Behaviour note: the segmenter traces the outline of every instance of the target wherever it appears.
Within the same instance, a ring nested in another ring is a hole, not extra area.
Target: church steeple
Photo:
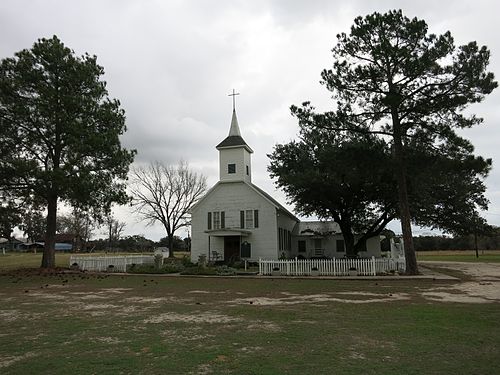
[[[235,110],[233,108],[232,118],[229,133],[227,137],[220,143],[216,147],[219,151],[223,148],[227,148],[242,147],[246,148],[248,152],[253,153],[253,151],[246,143],[242,137],[241,134]]]
[[[238,123],[235,109],[233,108],[232,118],[231,123],[229,134],[228,136],[240,136],[241,138],[241,135]]]
[[[251,155],[253,151],[246,143],[242,137],[241,134],[234,106],[234,95],[236,95],[233,89],[233,94],[229,94],[233,97],[233,110],[230,128],[228,136],[220,143],[216,147],[219,152],[220,181],[242,181],[251,182]]]

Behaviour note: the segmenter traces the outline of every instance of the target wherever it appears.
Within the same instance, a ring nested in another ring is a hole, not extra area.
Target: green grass
[[[464,251],[423,251],[417,252],[417,260],[428,261],[446,261],[469,262],[479,262],[496,263],[500,262],[500,251],[479,251],[479,256],[480,257],[476,258],[475,252],[470,250]]]
[[[21,268],[35,268],[40,267],[41,263],[42,255],[41,251],[36,254],[32,253],[28,253],[8,252],[4,255],[0,253],[0,270],[11,270]],[[56,253],[56,267],[68,267],[71,254],[65,253]]]
[[[41,266],[42,251],[38,251],[36,254],[32,253],[8,252],[4,255],[0,252],[0,271],[14,270],[21,268],[37,268]],[[76,254],[56,252],[55,258],[56,260],[56,267],[61,267],[65,268],[69,267],[69,260],[71,255],[83,256],[126,255],[132,255],[143,254],[141,253],[103,253],[105,252],[97,253],[82,253]],[[189,255],[189,253],[179,251],[175,253],[175,258],[181,258]]]
[[[387,280],[383,281],[204,278],[70,274],[62,275],[23,271],[0,275],[0,373],[5,374],[199,374],[489,374],[500,373],[500,358],[497,351],[500,346],[500,307],[498,303],[474,304],[434,302],[424,298],[423,293],[438,287],[450,287],[451,283],[426,280]],[[259,304],[259,301],[279,302],[273,305]]]

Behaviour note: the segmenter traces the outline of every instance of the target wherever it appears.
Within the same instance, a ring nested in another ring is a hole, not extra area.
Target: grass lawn
[[[447,261],[470,262],[500,262],[500,250],[479,250],[479,258],[476,258],[475,251],[473,250],[458,251],[450,250],[443,250],[441,251],[423,251],[417,252],[417,260],[432,261]]]
[[[497,301],[489,303],[466,303],[440,302],[428,297],[438,290],[454,291],[452,282],[425,280],[321,280],[201,278],[122,276],[78,274],[40,274],[34,271],[9,272],[0,276],[0,374],[293,374],[500,374],[500,305]]]
[[[42,251],[35,253],[7,252],[4,256],[0,251],[0,271],[14,270],[21,268],[37,268],[41,266]],[[69,260],[71,255],[84,256],[103,256],[107,255],[111,256],[116,255],[135,255],[143,253],[83,253],[75,254],[59,252],[56,252],[55,257],[56,263],[56,267],[60,267],[65,268],[69,267]],[[185,256],[189,256],[189,253],[179,251],[174,253],[177,258],[181,258]]]

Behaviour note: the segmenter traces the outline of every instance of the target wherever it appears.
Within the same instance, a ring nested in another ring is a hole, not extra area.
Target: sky
[[[231,92],[233,88],[240,94],[236,99],[236,108],[242,136],[254,151],[252,162],[253,182],[265,190],[291,210],[283,193],[276,188],[267,171],[268,155],[276,144],[289,142],[297,136],[298,126],[289,109],[291,105],[309,101],[321,112],[335,108],[330,92],[319,83],[321,71],[333,65],[331,52],[338,33],[349,31],[355,17],[401,8],[407,17],[424,19],[433,33],[451,32],[458,46],[474,40],[492,50],[489,70],[500,78],[500,43],[498,21],[500,5],[497,1],[412,1],[254,0],[250,1],[154,0],[1,0],[0,5],[0,58],[11,57],[19,50],[31,47],[38,38],[56,35],[79,56],[87,52],[98,57],[98,63],[106,69],[104,77],[111,97],[119,99],[127,117],[127,131],[122,138],[123,146],[138,150],[134,165],[144,165],[156,160],[168,164],[175,164],[181,159],[187,161],[193,170],[206,176],[209,188],[218,181],[218,153],[215,146],[226,137],[229,130],[232,108]],[[482,102],[471,107],[471,111],[484,118],[483,125],[461,132],[475,145],[477,154],[493,159],[493,168],[486,182],[490,208],[482,215],[493,225],[500,225],[500,131],[500,88]],[[130,207],[119,207],[115,209],[115,216],[127,223],[125,235],[141,234],[155,241],[166,235],[160,225],[148,226],[132,213]],[[416,235],[429,233],[429,228],[414,228]],[[400,233],[397,223],[391,223],[390,228]],[[97,230],[94,237],[104,237],[104,232]]]

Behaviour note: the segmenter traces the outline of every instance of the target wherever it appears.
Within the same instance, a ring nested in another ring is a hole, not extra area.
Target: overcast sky
[[[329,92],[319,83],[321,70],[332,65],[331,49],[335,45],[337,32],[347,32],[356,16],[402,8],[406,16],[426,19],[431,32],[438,33],[450,30],[458,46],[473,40],[491,49],[490,71],[500,78],[500,44],[498,20],[500,5],[497,1],[335,1],[331,0],[229,1],[169,1],[93,0],[53,1],[1,0],[0,5],[0,58],[9,57],[23,48],[30,48],[38,38],[56,35],[79,55],[86,52],[97,55],[99,64],[104,67],[110,95],[120,100],[126,112],[128,130],[122,140],[124,145],[138,150],[136,164],[158,160],[167,163],[175,163],[182,158],[198,171],[207,175],[209,187],[218,181],[218,153],[215,147],[228,134],[232,107],[231,99],[228,95],[234,87],[239,94],[236,105],[242,136],[253,149],[253,181],[283,203],[287,200],[274,186],[267,172],[268,156],[275,144],[289,141],[297,135],[298,127],[289,110],[290,105],[309,100],[320,110],[333,109]],[[493,169],[487,181],[490,210],[483,214],[491,224],[500,225],[500,146],[500,90],[498,89],[482,103],[473,107],[473,111],[484,118],[484,124],[464,133],[475,144],[477,153],[493,159]],[[148,227],[136,221],[126,208],[119,208],[115,213],[127,223],[126,234],[141,234],[155,240],[166,235],[159,226]],[[425,233],[427,229],[417,229],[415,235]]]

